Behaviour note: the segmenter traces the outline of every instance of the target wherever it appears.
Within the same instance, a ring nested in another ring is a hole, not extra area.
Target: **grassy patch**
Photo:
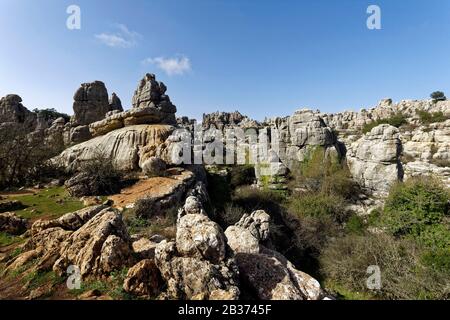
[[[431,113],[426,111],[420,110],[422,111],[418,111],[418,114],[422,123],[424,124],[428,124],[442,122],[443,122],[450,118],[449,117],[444,115],[443,112],[437,112]]]
[[[4,246],[8,246],[12,244],[21,242],[23,240],[19,237],[10,235],[4,232],[0,232],[0,247]]]
[[[64,214],[78,210],[84,207],[83,203],[76,198],[71,197],[63,187],[51,187],[53,188],[44,189],[34,194],[23,195],[14,197],[28,208],[16,211],[19,216],[30,219],[37,218],[44,216],[50,218],[56,218]]]
[[[100,292],[101,295],[107,295],[116,300],[129,300],[137,298],[127,293],[123,289],[123,283],[126,276],[128,272],[128,268],[123,268],[123,269],[112,272],[109,278],[105,280],[100,280],[82,281],[80,289],[74,289],[69,291],[69,293],[75,296],[78,296],[88,291],[94,290]]]

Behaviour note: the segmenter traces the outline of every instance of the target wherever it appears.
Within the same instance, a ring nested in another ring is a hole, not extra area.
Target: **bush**
[[[345,208],[345,203],[341,197],[333,195],[328,195],[320,193],[309,193],[296,196],[291,200],[289,207],[289,212],[296,216],[303,216],[319,218],[329,218],[338,223],[344,222],[348,216],[347,212]]]
[[[239,186],[253,184],[255,180],[255,170],[253,166],[251,165],[239,165],[237,166],[233,166],[230,171],[230,184],[233,189]]]
[[[436,91],[432,93],[431,94],[430,96],[433,101],[445,101],[447,99],[444,93],[440,91]]]
[[[403,114],[399,112],[390,116],[389,118],[379,119],[366,124],[363,127],[363,133],[367,133],[371,131],[371,130],[379,125],[384,124],[388,124],[398,128],[408,123],[407,119],[406,118]]]
[[[423,110],[419,110],[421,111],[418,111],[418,114],[422,123],[427,124],[442,122],[446,121],[449,117],[446,116],[442,113],[444,112],[437,112],[431,113]]]
[[[82,163],[78,172],[71,178],[65,184],[69,193],[73,196],[79,197],[86,196],[90,196],[109,195],[118,193],[121,189],[122,175],[114,166],[111,157],[105,155],[102,151],[97,150],[92,158]]]
[[[407,234],[419,235],[427,226],[440,223],[445,216],[449,214],[449,193],[439,182],[431,178],[424,178],[420,179],[411,179],[405,182],[394,185],[391,190],[385,204],[383,221],[385,225],[390,232],[396,236],[409,235]]]
[[[362,236],[350,235],[332,242],[323,252],[320,257],[321,271],[330,286],[336,285],[355,292],[364,292],[383,299],[445,299],[449,297],[448,287],[450,283],[450,279],[447,274],[432,270],[423,265],[420,260],[421,252],[414,242],[406,239],[399,240],[384,234],[375,235],[369,234]],[[365,284],[369,276],[366,272],[370,265],[379,266],[381,273],[381,289],[376,291],[369,290]]]
[[[294,169],[293,175],[294,179],[293,183],[295,187],[299,185],[303,186],[308,190],[315,192],[321,192],[328,195],[336,195],[347,199],[352,197],[356,193],[358,193],[358,186],[353,180],[345,162],[341,161],[337,155],[331,155],[325,156],[325,151],[323,147],[317,147],[310,150],[304,161],[300,163],[297,170]]]

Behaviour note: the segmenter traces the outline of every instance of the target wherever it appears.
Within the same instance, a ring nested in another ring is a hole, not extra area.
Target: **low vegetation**
[[[21,195],[19,194],[13,197],[15,200],[19,200],[26,208],[14,212],[23,218],[36,219],[44,216],[49,219],[56,218],[64,214],[78,210],[84,207],[83,203],[79,199],[71,197],[63,187],[50,187],[52,188],[42,189],[32,193]]]
[[[432,113],[427,111],[421,110],[420,110],[416,113],[418,113],[421,123],[426,124],[444,122],[449,119],[449,117],[444,115],[444,113],[439,111],[440,112],[434,112]]]
[[[448,299],[450,295],[450,231],[448,223],[449,210],[448,205],[450,199],[448,190],[431,178],[424,178],[411,180],[393,186],[384,208],[381,212],[372,212],[373,218],[360,224],[356,232],[348,232],[343,236],[329,243],[321,253],[319,259],[323,277],[330,288],[342,293],[345,298],[357,292],[374,298],[391,299]],[[377,290],[367,290],[366,281],[368,277],[367,266],[375,265],[379,267],[381,272],[381,288]],[[381,232],[374,233],[367,231],[369,225],[375,225]]]
[[[371,122],[364,125],[362,129],[363,133],[367,133],[377,126],[383,124],[388,124],[398,128],[408,123],[407,120],[406,116],[399,112],[400,113],[392,114],[390,117],[382,119],[375,120]]]

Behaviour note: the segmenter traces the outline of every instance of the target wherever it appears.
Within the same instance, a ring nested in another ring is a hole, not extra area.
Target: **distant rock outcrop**
[[[37,124],[37,117],[36,113],[30,111],[22,105],[22,99],[19,95],[11,94],[0,99],[0,125],[11,124],[9,125],[19,124],[23,125],[24,130],[31,132],[36,128]]]
[[[348,149],[347,154],[347,161],[350,171],[355,179],[362,187],[367,189],[371,192],[380,193],[387,193],[394,182],[403,180],[403,170],[400,158],[402,151],[402,146],[400,138],[399,130],[395,127],[386,124],[382,124],[374,128],[359,140],[351,145]]]

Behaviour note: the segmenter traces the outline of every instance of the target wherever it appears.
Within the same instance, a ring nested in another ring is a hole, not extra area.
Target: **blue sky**
[[[266,116],[287,115],[304,106],[328,112],[335,112],[373,106],[382,98],[391,96],[394,100],[427,98],[432,91],[441,90],[450,95],[450,0],[343,0],[285,1],[243,0],[136,0],[132,1],[54,0],[0,0],[0,97],[10,93],[19,93],[28,109],[50,107],[72,114],[72,95],[82,82],[104,80],[110,94],[116,91],[126,108],[131,107],[131,98],[138,82],[146,72],[152,72],[168,86],[168,93],[178,108],[178,114],[199,118],[205,112],[238,110],[256,119],[262,119]],[[366,26],[367,8],[371,3],[381,7],[382,30],[369,30]],[[81,30],[66,29],[67,7],[76,3],[81,9]]]

